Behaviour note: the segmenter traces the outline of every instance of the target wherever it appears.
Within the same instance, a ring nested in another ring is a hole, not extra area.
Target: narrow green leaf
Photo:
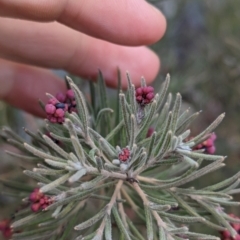
[[[5,186],[10,188],[15,189],[19,191],[30,192],[32,192],[33,188],[33,187],[30,186],[19,181],[15,181],[3,179],[0,179],[0,182]]]
[[[17,134],[8,127],[4,127],[3,126],[2,131],[8,135],[6,136],[10,136],[15,140],[20,143],[24,143],[26,141],[23,139]]]
[[[155,203],[165,205],[170,205],[172,207],[176,207],[178,206],[177,202],[175,202],[171,200],[166,200],[158,198],[152,197],[153,196],[148,196],[149,199]]]
[[[11,226],[13,228],[17,228],[27,225],[31,225],[37,223],[35,222],[40,222],[45,220],[45,221],[49,219],[52,219],[50,218],[52,217],[47,214],[42,213],[44,212],[39,212],[41,213],[32,214],[20,219],[21,220],[14,221]]]
[[[147,132],[151,124],[151,122],[156,111],[157,105],[156,100],[152,100],[154,101],[152,102],[148,113],[147,114],[147,115],[143,121],[142,121],[140,130],[139,131],[136,137],[137,141],[138,141],[143,138],[143,139],[146,138]]]
[[[199,170],[195,172],[194,172],[188,176],[181,179],[175,182],[156,186],[149,185],[145,185],[141,184],[142,187],[152,189],[163,189],[180,186],[187,183],[204,175],[215,170],[220,168],[226,165],[221,162],[225,159],[223,158],[220,159],[212,163],[207,165],[206,167],[202,168]]]
[[[100,138],[99,141],[99,145],[101,149],[109,158],[109,160],[116,158],[117,158],[117,154],[115,149],[114,148],[110,143],[105,140],[105,138]]]
[[[69,165],[66,163],[60,162],[51,160],[49,159],[45,159],[45,162],[49,165],[55,168],[63,169],[67,169],[65,168]]]
[[[141,240],[145,240],[141,234],[140,232],[129,218],[127,218],[127,222],[130,228],[130,229],[136,237],[136,239]]]
[[[79,215],[80,214],[76,214],[72,217],[71,217],[69,222],[66,222],[68,223],[64,226],[64,230],[63,234],[59,239],[59,240],[63,240],[70,239],[70,237],[73,231],[75,225],[78,219]]]
[[[60,162],[66,162],[66,160],[55,156],[52,156],[52,155],[41,151],[34,147],[33,147],[30,145],[26,143],[24,143],[25,148],[30,152],[34,154],[34,155],[44,159],[47,158],[45,159],[49,159]]]
[[[130,139],[130,131],[129,127],[130,125],[129,121],[129,117],[131,113],[128,109],[129,107],[124,94],[122,93],[120,93],[119,96],[120,102],[120,106],[122,111],[124,122],[125,127],[128,139]]]
[[[65,151],[55,143],[52,139],[45,135],[42,135],[42,136],[48,145],[50,147],[54,150],[56,150],[54,151],[63,157],[63,158],[68,159],[69,156],[67,152]]]
[[[75,136],[71,136],[72,145],[73,145],[75,152],[77,155],[78,159],[81,163],[83,166],[85,163],[86,159],[83,148],[81,144]]]
[[[148,149],[146,162],[149,160],[152,155],[155,143],[156,137],[156,132],[155,132],[151,135],[150,139],[151,138]]]
[[[150,208],[155,211],[167,211],[171,209],[171,205],[161,205],[153,203],[150,203],[149,205],[149,209]]]
[[[137,129],[136,128],[137,122],[136,124],[136,119],[134,114],[131,114],[130,119],[130,138],[129,143],[129,147],[131,150],[135,142],[136,134]]]
[[[111,216],[107,215],[106,215],[105,219],[106,223],[105,228],[105,239],[108,240],[112,240],[112,227]]]
[[[25,147],[24,146],[22,142],[21,143],[18,141],[14,139],[7,139],[7,142],[18,149],[24,152],[27,152]]]
[[[165,213],[167,212],[161,212],[160,215],[163,216],[164,216],[172,220],[177,222],[188,223],[188,224],[198,222],[202,222],[206,220],[202,217],[198,217],[184,216],[179,215],[175,214]]]
[[[200,158],[206,160],[214,161],[220,159],[218,158],[222,158],[222,156],[216,155],[207,154],[201,153],[196,152],[187,150],[177,149],[176,151],[181,154],[187,156],[191,158],[198,158],[198,159]]]
[[[109,134],[107,135],[105,139],[108,141],[109,141],[115,136],[117,136],[118,132],[121,130],[124,125],[124,121],[122,119],[115,128],[111,130]]]
[[[77,181],[88,172],[87,171],[85,168],[83,168],[79,170],[68,179],[69,182],[72,183]]]
[[[168,240],[164,229],[163,227],[159,227],[159,240]]]
[[[153,223],[151,211],[149,207],[149,206],[144,205],[145,215],[146,219],[147,233],[147,239],[149,240],[153,240],[154,236],[153,235]]]
[[[222,181],[219,183],[206,187],[205,190],[212,190],[212,191],[221,189],[231,184],[239,178],[240,178],[240,171],[236,173],[236,174],[229,178],[223,181]]]
[[[189,239],[193,239],[194,240],[194,239],[199,240],[197,239],[206,240],[220,240],[219,237],[214,236],[210,235],[203,234],[197,233],[188,232],[183,234],[185,235],[183,236],[189,237]]]
[[[131,240],[131,238],[129,234],[127,229],[125,227],[120,216],[116,207],[114,206],[112,209],[113,214],[117,225],[120,231],[124,236],[126,240]]]
[[[98,126],[103,117],[104,118],[105,118],[107,114],[108,116],[109,113],[113,113],[115,111],[113,109],[109,108],[105,108],[101,109],[98,113],[96,121],[96,126]],[[104,123],[105,125],[105,122]]]
[[[40,188],[40,191],[44,193],[49,191],[53,189],[58,187],[60,185],[64,183],[68,180],[72,173],[68,173],[64,175],[48,184]]]
[[[181,122],[180,120],[178,121],[176,131],[177,135],[180,134],[187,129],[194,120],[199,116],[200,112],[197,112],[188,117],[185,121]]]
[[[83,130],[85,134],[85,137],[88,138],[88,111],[85,100],[83,95],[79,89],[69,77],[67,77],[67,80],[71,87],[74,92],[76,101],[77,101],[77,105],[78,115],[82,122],[83,126]]]
[[[166,78],[161,87],[161,89],[159,93],[160,98],[159,96],[158,103],[157,103],[158,105],[157,112],[159,112],[161,108],[165,98],[169,85],[170,81],[170,76],[171,75],[167,74]]]
[[[227,228],[233,238],[234,237],[238,234],[237,233],[235,230],[229,223],[222,215],[222,214],[217,211],[219,210],[217,210],[210,204],[203,201],[198,198],[194,198],[199,204],[203,206],[203,208],[204,208],[213,215],[214,218],[221,224]]]
[[[26,237],[32,237],[30,238],[28,239],[36,239],[37,236],[39,239],[39,235],[44,236],[47,234],[48,236],[50,232],[49,232],[50,230],[52,234],[56,228],[55,226],[49,226],[44,228],[39,228],[39,227],[35,229],[29,231],[25,231],[18,233],[14,233],[12,237],[17,240],[18,239],[26,239]]]
[[[5,153],[7,153],[9,155],[19,159],[20,160],[33,161],[37,161],[41,160],[41,158],[32,156],[19,154],[14,152],[11,152],[6,150]]]
[[[58,135],[53,133],[54,132],[50,132],[50,136],[55,139],[61,142],[66,143],[70,143],[71,142],[70,138],[65,137],[61,136]]]
[[[105,207],[101,209],[98,213],[91,218],[84,222],[83,222],[80,224],[74,227],[75,230],[79,231],[87,228],[90,227],[103,218],[106,213],[106,205]]]
[[[171,233],[172,235],[172,233],[175,234],[185,233],[188,232],[189,228],[188,230],[188,227],[184,226],[184,227],[175,228],[175,229],[168,230],[170,234]]]
[[[171,191],[168,191],[177,201],[179,203],[179,207],[180,206],[184,209],[190,214],[197,217],[201,217],[190,205],[179,196],[175,194]],[[219,231],[224,231],[225,229],[224,227],[217,225],[206,219],[205,219],[203,223],[211,228],[215,229]]]
[[[200,139],[206,135],[207,134],[211,133],[221,122],[225,116],[225,113],[222,114],[218,117],[217,118],[215,121],[202,132],[198,135],[192,139],[191,138],[190,142],[194,142],[197,143],[198,141],[198,139]]]
[[[159,131],[161,131],[164,125],[164,123],[167,117],[169,111],[170,105],[169,107],[169,103],[166,102],[163,108],[159,114],[157,115],[156,113],[154,120],[155,125],[156,123],[156,127],[155,129]]]
[[[43,183],[48,183],[51,181],[46,178],[35,172],[28,170],[24,170],[23,173],[28,176],[34,179]]]
[[[157,153],[156,151],[156,157],[155,155],[156,161],[157,161],[161,160],[164,156],[171,146],[171,143],[173,135],[172,131],[169,131],[165,137],[164,141],[163,142],[161,147]]]
[[[182,100],[182,98],[180,94],[178,92],[176,98],[172,112],[172,116],[171,129],[173,133],[174,134],[175,134],[177,123],[180,111]]]
[[[172,114],[173,113],[169,112],[168,116],[164,124],[164,130],[159,140],[156,145],[155,150],[154,148],[155,155],[159,155],[160,152],[164,142],[166,141],[166,137],[168,133],[170,130],[172,118]]]
[[[34,168],[33,171],[42,175],[47,175],[54,176],[61,175],[65,173],[67,173],[67,171],[65,170],[57,170],[46,168],[48,169],[44,168]]]

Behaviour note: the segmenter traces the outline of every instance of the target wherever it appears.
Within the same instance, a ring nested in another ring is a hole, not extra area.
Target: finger
[[[66,92],[66,86],[64,82],[51,72],[49,71],[34,67],[30,67],[25,65],[11,62],[0,59],[0,99],[1,99],[14,106],[22,109],[37,116],[45,117],[45,113],[41,108],[38,102],[39,98],[45,102],[47,101],[46,92],[50,93],[54,95],[58,92]]]
[[[0,15],[38,21],[54,21],[56,20],[72,28],[92,36],[119,44],[130,45],[147,45],[155,42],[163,36],[166,28],[166,22],[162,13],[145,1],[139,0],[122,0],[120,1],[104,0],[99,1],[91,0],[86,1],[82,0],[26,0],[0,0]]]
[[[129,71],[133,81],[137,86],[142,75],[150,82],[156,77],[159,69],[159,60],[155,53],[144,47],[129,47],[121,46],[90,37],[86,35],[70,29],[58,23],[38,23],[20,20],[16,20],[0,18],[0,56],[6,59],[49,68],[57,68],[64,69],[74,74],[92,79],[96,78],[99,68],[103,73],[108,85],[113,87],[117,85],[117,67],[124,73]],[[123,86],[127,85],[125,77],[123,80]]]

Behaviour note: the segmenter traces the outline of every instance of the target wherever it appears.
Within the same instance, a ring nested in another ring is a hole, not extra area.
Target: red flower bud
[[[136,100],[141,106],[143,106],[150,103],[154,98],[154,88],[150,86],[145,86],[147,87],[141,87],[137,88],[135,92]]]
[[[129,160],[130,156],[130,150],[127,148],[123,148],[121,152],[119,153],[118,158],[120,161],[125,162],[128,160]]]
[[[41,204],[39,203],[33,203],[31,206],[31,210],[34,212],[38,212],[40,210],[41,206]]]
[[[9,228],[10,222],[10,220],[9,219],[5,219],[1,221],[0,222],[0,231],[4,231],[8,226]]]

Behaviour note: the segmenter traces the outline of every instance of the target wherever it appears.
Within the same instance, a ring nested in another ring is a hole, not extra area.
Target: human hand
[[[65,83],[47,69],[63,69],[74,74],[92,79],[96,78],[99,69],[102,71],[108,85],[114,87],[117,83],[117,67],[123,72],[129,71],[133,82],[138,83],[141,76],[145,77],[148,83],[156,77],[160,64],[158,57],[150,50],[142,45],[152,44],[161,38],[165,31],[166,21],[162,14],[156,9],[143,0],[122,0],[117,1],[107,0],[98,1],[94,0],[20,0],[0,0],[0,98],[15,106],[37,115],[41,115],[41,111],[36,105],[39,98],[43,99],[46,92],[56,93],[65,90]],[[123,79],[123,85],[126,85],[126,79]]]

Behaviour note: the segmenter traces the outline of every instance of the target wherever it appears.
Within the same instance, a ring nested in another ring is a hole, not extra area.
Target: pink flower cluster
[[[144,106],[152,102],[152,101],[154,97],[154,88],[150,86],[144,86],[146,87],[141,87],[137,88],[135,93],[136,99],[137,102],[142,106]]]
[[[229,231],[228,230],[222,231],[220,232],[221,236],[221,240],[240,240],[240,223],[231,223],[231,226],[235,229],[238,234],[235,237],[231,237],[231,235]],[[237,219],[240,219],[240,218],[237,217],[233,214],[229,214],[229,216]]]
[[[65,95],[62,93],[57,93],[56,97],[54,98],[49,99],[48,103],[45,106],[45,111],[47,114],[47,118],[50,122],[55,123],[62,123],[64,122],[65,112],[69,111],[68,112],[70,113],[74,111],[76,112],[76,101],[75,99],[73,90],[69,89],[66,93]]]
[[[194,149],[194,150],[205,149],[205,152],[209,154],[214,154],[216,150],[216,148],[214,144],[215,141],[217,137],[215,133],[212,133],[208,139],[201,143],[197,145]]]
[[[2,235],[7,239],[11,238],[12,234],[13,234],[12,229],[10,226],[11,220],[7,219],[3,219],[5,220],[0,221],[0,232],[2,232]]]
[[[121,152],[119,153],[118,158],[120,161],[125,162],[130,158],[130,150],[127,148],[123,148]]]
[[[35,188],[33,192],[31,193],[29,197],[29,201],[31,202],[31,209],[33,212],[37,212],[41,209],[45,209],[47,207],[54,202],[53,201],[49,196],[47,196],[38,190],[40,189],[39,188]]]

